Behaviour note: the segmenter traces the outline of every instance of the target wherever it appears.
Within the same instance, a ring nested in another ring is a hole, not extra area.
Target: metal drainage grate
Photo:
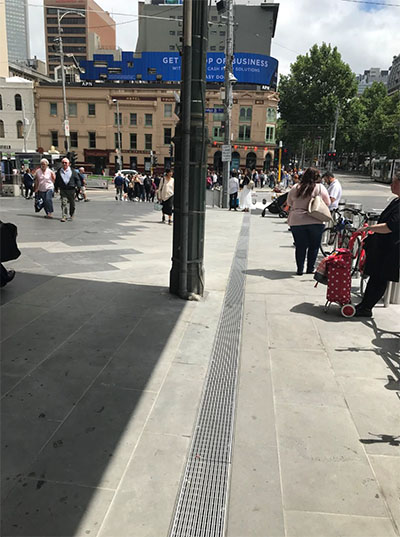
[[[227,503],[227,495],[231,458],[235,400],[244,296],[245,272],[247,261],[250,215],[245,213],[237,245],[215,339],[206,381],[191,447],[171,527],[170,537],[218,537],[223,535]]]

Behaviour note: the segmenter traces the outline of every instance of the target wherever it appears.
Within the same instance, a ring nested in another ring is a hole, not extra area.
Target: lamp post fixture
[[[115,105],[116,103],[117,117],[117,125],[118,137],[117,144],[118,154],[117,159],[118,157],[118,162],[119,170],[123,169],[122,168],[121,146],[121,141],[120,122],[119,105],[119,101],[115,98],[111,100]]]
[[[66,152],[70,152],[70,135],[69,122],[67,102],[66,95],[66,85],[64,63],[64,56],[63,49],[61,21],[67,14],[71,14],[78,15],[84,18],[86,17],[82,12],[78,11],[63,11],[61,15],[61,9],[57,9],[58,32],[58,36],[60,55],[60,61],[62,82],[63,102],[63,122],[65,141],[65,148]]]

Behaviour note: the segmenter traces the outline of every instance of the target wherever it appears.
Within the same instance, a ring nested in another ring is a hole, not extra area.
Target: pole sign
[[[132,80],[155,81],[181,81],[181,57],[179,52],[143,52],[139,54],[127,52],[122,52],[121,61],[115,61],[112,55],[104,54],[95,54],[92,60],[84,60],[79,63],[83,71],[80,75],[81,80]],[[260,54],[244,53],[236,52],[233,58],[233,73],[239,83],[255,84],[269,86],[276,81],[278,62],[275,58]],[[224,83],[225,53],[208,52],[206,64],[206,82],[217,82]]]
[[[206,108],[205,111],[207,113],[220,114],[224,113],[224,108]]]
[[[231,152],[231,146],[229,145],[222,145],[222,162],[230,162],[232,157]]]
[[[69,120],[65,120],[64,123],[64,128],[65,136],[70,136],[70,129]]]

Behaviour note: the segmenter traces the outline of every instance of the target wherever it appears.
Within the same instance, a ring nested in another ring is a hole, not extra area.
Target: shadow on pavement
[[[249,269],[249,270],[242,271],[247,275],[263,277],[267,279],[274,280],[286,279],[291,278],[296,276],[295,271],[280,271],[276,270],[256,269]]]
[[[4,304],[1,309],[2,333],[2,415],[1,430],[2,506],[2,536],[67,536],[86,534],[96,534],[141,433],[169,364],[165,347],[186,303],[173,297],[163,288],[20,273],[13,284],[2,289],[1,294]],[[85,516],[90,504],[96,518],[87,520]]]
[[[371,444],[382,443],[386,443],[390,445],[395,447],[400,446],[400,435],[395,436],[391,435],[383,434],[377,434],[369,433],[370,435],[376,437],[374,438],[360,439],[361,443],[366,445]]]

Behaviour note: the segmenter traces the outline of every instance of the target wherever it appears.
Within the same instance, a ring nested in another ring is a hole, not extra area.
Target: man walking
[[[60,191],[62,214],[61,222],[66,222],[68,215],[68,204],[69,206],[69,212],[70,220],[72,220],[75,212],[75,190],[80,187],[80,179],[77,171],[72,169],[71,170],[69,158],[64,157],[62,160],[62,167],[56,172],[55,187],[55,192]]]
[[[236,212],[237,210],[237,199],[239,187],[239,181],[237,177],[237,173],[234,171],[232,171],[231,176],[229,180],[228,186],[229,196],[229,211],[233,208]]]
[[[114,179],[114,184],[116,191],[115,199],[121,201],[122,201],[123,191],[124,181],[124,177],[118,172]]]
[[[326,180],[328,193],[330,197],[331,203],[329,206],[330,212],[338,208],[339,203],[342,196],[342,187],[339,181],[334,177],[333,173],[328,171],[323,174],[322,178]]]
[[[86,176],[84,167],[80,167],[79,169],[79,173],[78,173],[81,183],[81,185],[80,189],[83,195],[84,199],[85,203],[86,202],[90,201],[87,196],[86,187]]]

